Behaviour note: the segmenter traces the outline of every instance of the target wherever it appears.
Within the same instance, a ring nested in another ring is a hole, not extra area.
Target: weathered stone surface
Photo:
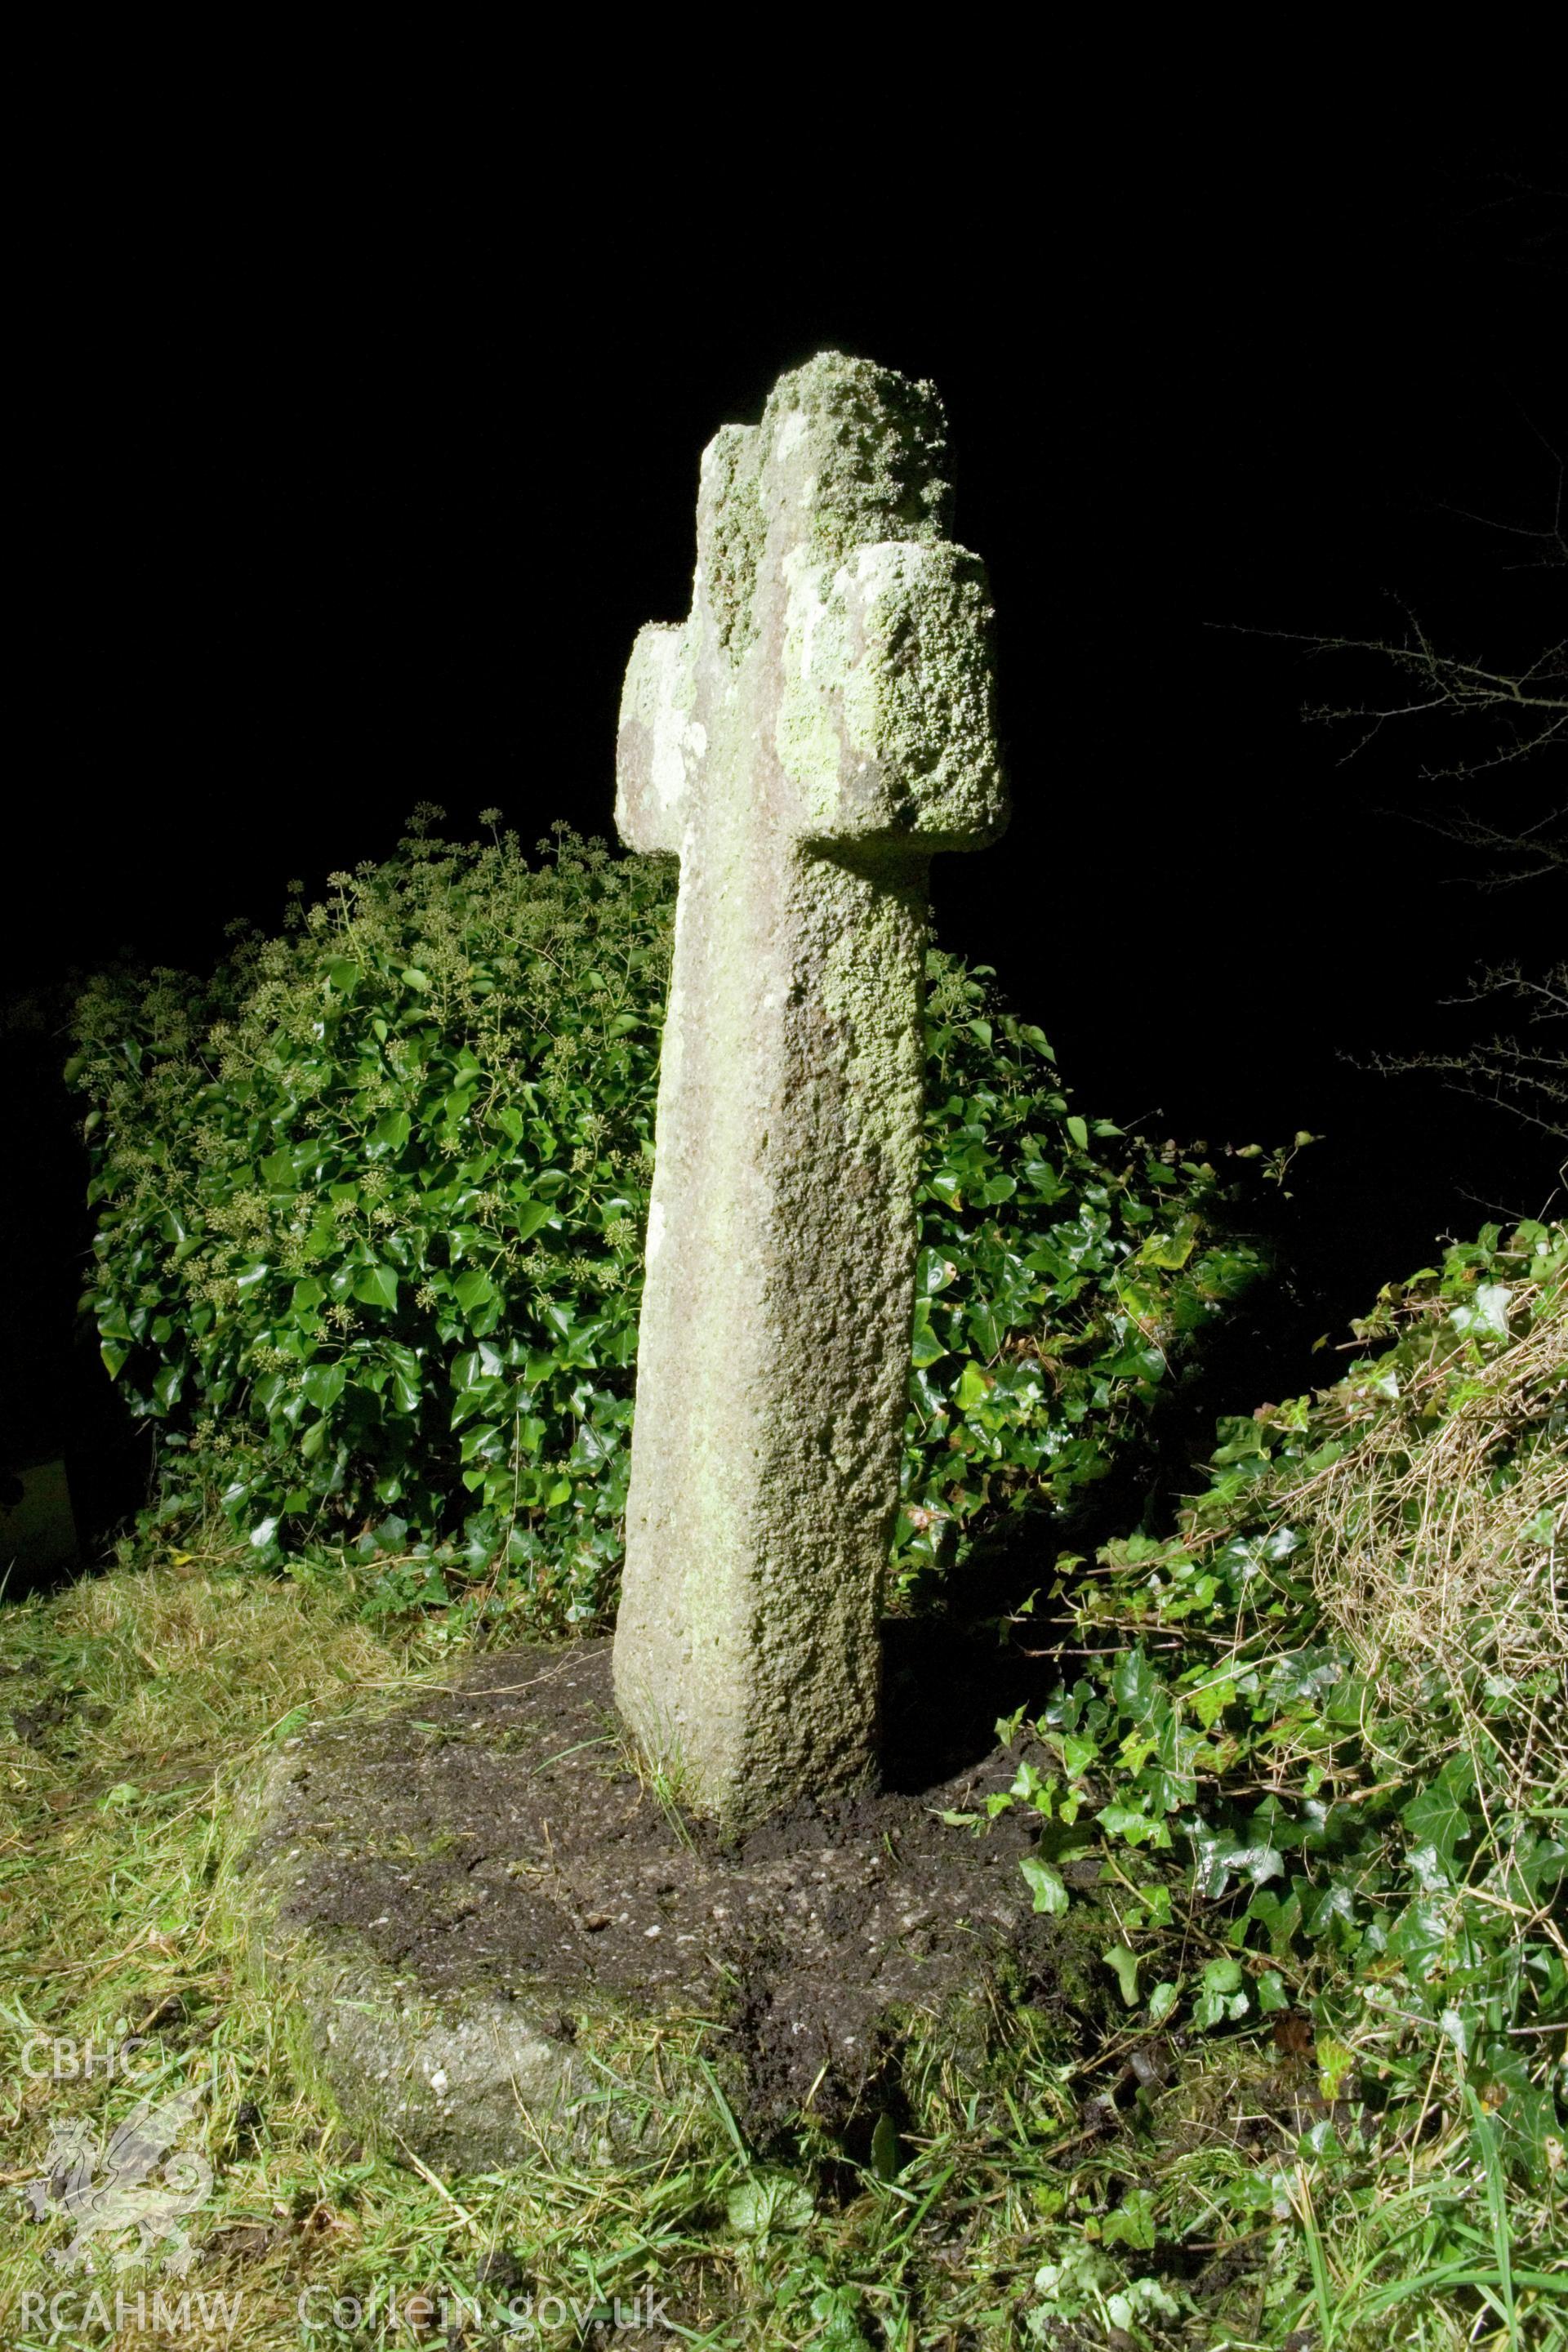
[[[979,560],[944,538],[943,420],[934,388],[829,352],[780,381],[758,427],[724,427],[702,457],[693,606],[686,623],[641,632],[626,678],[619,738],[617,824],[632,847],[676,851],[681,872],[647,1238],[624,1591],[615,1644],[616,1699],[647,1755],[666,1767],[688,1801],[733,1826],[755,1822],[803,1794],[867,1786],[875,1777],[878,1731],[878,1599],[894,1514],[911,1307],[922,1070],[921,997],[930,856],[994,840],[1006,815],[994,736],[986,583]]]
[[[625,1814],[641,1801],[636,1779],[622,1769],[616,1796],[591,1751],[609,1747],[607,1662],[603,1643],[556,1653],[522,1652],[469,1673],[473,1693],[436,1696],[372,1727],[315,1727],[274,1761],[242,1814],[244,1906],[253,1925],[251,1960],[281,1988],[302,2024],[308,2054],[350,2122],[447,2174],[528,2165],[539,2156],[586,2162],[717,2126],[709,2084],[683,2052],[646,2029],[663,2013],[657,1955],[649,1953],[635,1988],[595,1949]],[[606,1832],[595,1892],[585,1896],[551,1843],[552,1816],[600,1813]]]
[[[641,2147],[729,2144],[701,2056],[750,2137],[763,2142],[809,2111],[832,2130],[868,2130],[881,2107],[896,2104],[908,2046],[933,2049],[966,2084],[982,2084],[1007,1989],[1040,2007],[1060,2002],[1071,1963],[1059,1922],[1034,1915],[1017,1860],[1033,1843],[1031,1822],[1013,1812],[981,1841],[940,1821],[943,1809],[973,1810],[1012,1780],[1017,1759],[999,1749],[921,1793],[848,1797],[777,1815],[739,1843],[668,1811],[631,1769],[615,1727],[608,1643],[491,1654],[381,1722],[320,1727],[276,1759],[245,1823],[249,1850],[238,1879],[255,1966],[300,2024],[312,2060],[353,2122],[445,2173],[529,2166],[542,2151],[577,2162]],[[894,1667],[897,1720],[923,1705]],[[989,1722],[995,1701],[982,1692],[967,1713]]]

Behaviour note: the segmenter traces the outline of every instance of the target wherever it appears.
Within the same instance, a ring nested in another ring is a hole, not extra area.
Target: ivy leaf
[[[1199,1997],[1193,2011],[1194,2024],[1200,2031],[1206,2031],[1221,2021],[1238,2021],[1249,2010],[1248,1995],[1242,1990],[1243,1972],[1239,1962],[1226,1954],[1207,1962],[1201,1974]]]
[[[283,1149],[266,1155],[258,1162],[263,1183],[271,1191],[287,1192],[297,1183],[293,1150]]]
[[[497,1297],[496,1286],[489,1274],[482,1269],[473,1268],[459,1276],[453,1286],[454,1294],[466,1317],[471,1318],[479,1308],[488,1305]]]
[[[1449,1937],[1449,1918],[1446,1904],[1424,1895],[1407,1905],[1386,1940],[1389,1956],[1403,1964],[1413,1983],[1425,1984],[1439,1973],[1447,1948]]]
[[[1450,1757],[1436,1775],[1401,1808],[1400,1818],[1415,1847],[1431,1847],[1446,1865],[1453,1864],[1458,1846],[1471,1834],[1473,1825],[1467,1807],[1474,1790],[1474,1767],[1468,1755],[1461,1751]]]
[[[403,1108],[386,1112],[374,1123],[366,1138],[366,1156],[373,1159],[401,1154],[407,1144],[412,1131],[412,1122],[409,1113]]]
[[[1327,1935],[1336,1919],[1351,1927],[1355,1919],[1355,1900],[1352,1889],[1342,1878],[1332,1878],[1303,1915],[1303,1931],[1315,1939]]]
[[[1164,1271],[1178,1271],[1186,1265],[1195,1246],[1198,1227],[1196,1218],[1186,1218],[1173,1232],[1151,1235],[1142,1245],[1138,1255],[1142,1264]]]
[[[347,1365],[340,1360],[332,1362],[313,1363],[306,1368],[302,1382],[303,1393],[310,1403],[322,1410],[330,1409],[342,1395],[347,1378]]]
[[[1033,1909],[1037,1913],[1060,1916],[1068,1907],[1068,1895],[1065,1883],[1058,1873],[1049,1864],[1034,1855],[1020,1859],[1019,1868],[1034,1894]]]
[[[1149,1662],[1140,1645],[1122,1655],[1114,1671],[1111,1684],[1112,1695],[1121,1714],[1136,1722],[1144,1720],[1152,1710],[1155,1694],[1155,1679]]]
[[[1113,1802],[1100,1809],[1097,1816],[1098,1823],[1106,1832],[1134,1847],[1146,1843],[1161,1847],[1170,1845],[1170,1833],[1162,1820],[1142,1811]]]
[[[1125,1945],[1118,1944],[1108,1948],[1101,1954],[1102,1961],[1116,1973],[1123,2003],[1129,2008],[1135,2008],[1139,2002],[1138,1979],[1139,1958]]]
[[[1228,1706],[1234,1704],[1237,1695],[1235,1683],[1227,1676],[1204,1684],[1194,1695],[1194,1706],[1202,1726],[1206,1729],[1212,1728]]]
[[[911,1335],[911,1364],[917,1369],[923,1369],[945,1357],[950,1352],[931,1328],[929,1300],[919,1297],[915,1304]]]
[[[381,1262],[361,1268],[353,1279],[353,1296],[363,1304],[391,1309],[396,1308],[398,1291],[398,1276],[391,1267]]]
[[[1233,1845],[1222,1843],[1215,1853],[1215,1861],[1224,1869],[1244,1874],[1256,1888],[1275,1878],[1283,1878],[1285,1872],[1284,1858],[1278,1849],[1268,1844]]]
[[[926,1247],[921,1250],[917,1262],[916,1294],[918,1298],[928,1298],[947,1288],[954,1281],[958,1270],[954,1263],[937,1248]]]
[[[1458,1306],[1452,1310],[1449,1319],[1457,1329],[1467,1335],[1483,1335],[1506,1341],[1510,1336],[1508,1311],[1513,1292],[1509,1286],[1499,1284],[1482,1284],[1478,1286],[1470,1299]]]

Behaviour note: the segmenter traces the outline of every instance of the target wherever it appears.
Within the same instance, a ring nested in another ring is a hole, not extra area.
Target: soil
[[[1035,1842],[1028,1820],[1005,1813],[983,1838],[941,1821],[942,1811],[972,1811],[1014,1778],[1017,1758],[994,1746],[933,1786],[801,1805],[729,1845],[707,1825],[666,1810],[632,1770],[616,1727],[607,1640],[486,1654],[444,1694],[376,1724],[319,1727],[303,1741],[273,1798],[262,1844],[283,1885],[282,1924],[329,1942],[348,1937],[437,2004],[473,1994],[523,2000],[567,2042],[584,2018],[617,2009],[716,2018],[733,2063],[724,2070],[746,2129],[763,2139],[808,2107],[831,2128],[897,2105],[898,2057],[912,2012],[945,2017],[984,2051],[988,1993],[1055,2006],[1072,1975],[1058,1922],[1034,1914],[1017,1860]]]

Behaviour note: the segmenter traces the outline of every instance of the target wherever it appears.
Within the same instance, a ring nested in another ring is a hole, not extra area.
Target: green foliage
[[[1234,1195],[1207,1162],[1150,1148],[1103,1119],[1090,1122],[1070,1110],[1045,1034],[993,1003],[988,968],[933,955],[928,998],[928,1103],[906,1449],[893,1560],[906,1585],[961,1556],[970,1534],[1012,1508],[1064,1506],[1109,1469],[1120,1445],[1138,1430],[1173,1360],[1259,1276],[1261,1248],[1235,1232]]]
[[[295,903],[281,938],[240,929],[227,961],[205,983],[169,971],[100,980],[82,999],[71,1078],[87,1099],[98,1267],[86,1302],[131,1407],[163,1429],[164,1512],[172,1521],[214,1496],[262,1562],[336,1546],[379,1563],[372,1604],[391,1612],[449,1600],[455,1589],[522,1595],[540,1626],[591,1619],[608,1602],[619,1557],[658,1062],[676,877],[669,858],[619,858],[562,830],[531,866],[510,835],[463,845],[439,840],[426,810],[392,861],[331,878],[324,904]],[[1141,1427],[1172,1359],[1259,1271],[1259,1249],[1225,1235],[1227,1191],[1208,1165],[1154,1152],[1070,1111],[1043,1034],[992,1003],[987,973],[933,954],[923,1235],[896,1565],[906,1584],[949,1565],[1000,1512],[1068,1502]]]
[[[1111,1545],[1065,1595],[1083,1665],[1033,1724],[1000,1724],[1004,1737],[1036,1743],[1005,1801],[1042,1813],[1039,1867],[1100,1860],[1098,1899],[1114,1911],[1121,1943],[1105,1956],[1131,2005],[1146,1984],[1150,2026],[1176,2017],[1192,2034],[1245,2033],[1288,2010],[1314,2065],[1322,2134],[1415,2138],[1435,2107],[1472,2119],[1471,2149],[1499,2229],[1500,2168],[1544,2194],[1563,2172],[1568,1967],[1561,1927],[1568,1842],[1568,1633],[1563,1623],[1561,1549],[1568,1525],[1568,1227],[1525,1223],[1505,1238],[1495,1225],[1382,1299],[1357,1336],[1377,1344],[1331,1390],[1225,1423],[1207,1482],[1168,1541],[1140,1536]]]
[[[422,820],[395,862],[332,878],[329,903],[300,908],[281,940],[247,934],[206,986],[163,971],[144,983],[101,982],[82,1001],[74,1080],[89,1097],[98,1273],[90,1298],[107,1361],[136,1412],[164,1423],[167,1507],[177,1513],[216,1483],[224,1509],[263,1559],[316,1537],[354,1532],[392,1553],[456,1540],[452,1561],[405,1572],[383,1597],[393,1607],[447,1597],[444,1570],[523,1570],[547,1614],[591,1615],[618,1559],[658,1042],[654,1018],[668,971],[669,861],[616,861],[569,838],[531,869],[510,838],[460,849],[432,837]]]

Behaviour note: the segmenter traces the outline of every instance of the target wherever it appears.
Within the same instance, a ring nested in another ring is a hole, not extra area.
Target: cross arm
[[[779,762],[796,788],[795,826],[806,838],[827,843],[903,845],[918,854],[984,846],[1003,830],[1008,809],[995,739],[988,586],[980,559],[948,541],[889,541],[858,545],[835,569],[795,561],[790,566],[774,738]]]
[[[690,625],[654,624],[645,626],[636,638],[623,688],[618,728],[616,818],[621,839],[635,851],[679,851],[683,831],[694,809],[698,782],[707,747],[707,731],[696,715],[697,683]]]

